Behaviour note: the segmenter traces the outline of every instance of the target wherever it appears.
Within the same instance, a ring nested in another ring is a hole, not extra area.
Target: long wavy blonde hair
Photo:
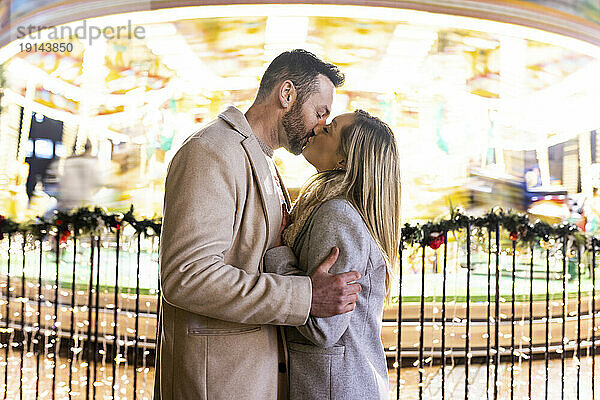
[[[390,127],[379,119],[362,110],[355,110],[353,123],[342,128],[338,152],[345,160],[345,169],[325,171],[314,175],[303,187],[291,213],[291,224],[284,232],[284,243],[293,248],[302,229],[313,210],[320,204],[329,199],[341,196],[348,200],[359,213],[382,253],[386,263],[386,294],[389,294],[390,282],[392,271],[396,266],[399,254],[400,232],[400,163],[398,149],[394,135]]]

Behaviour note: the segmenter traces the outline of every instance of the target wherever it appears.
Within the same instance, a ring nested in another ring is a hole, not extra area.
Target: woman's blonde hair
[[[314,175],[301,190],[297,201],[292,211],[291,218],[293,225],[284,232],[284,241],[292,247],[302,226],[314,208],[322,202],[334,197],[343,196],[356,208],[381,251],[386,263],[386,294],[389,294],[391,274],[396,265],[399,255],[400,233],[400,166],[398,148],[392,131],[389,126],[377,118],[362,110],[355,110],[353,123],[342,128],[338,152],[345,160],[345,169],[325,171]]]

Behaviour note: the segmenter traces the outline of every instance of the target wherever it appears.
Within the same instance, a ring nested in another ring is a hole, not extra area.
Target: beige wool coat
[[[312,292],[310,277],[282,276],[263,272],[263,254],[275,243],[281,222],[281,203],[264,154],[243,113],[234,107],[230,107],[215,120],[187,139],[171,161],[166,178],[163,221],[160,245],[160,269],[162,296],[160,341],[155,381],[155,399],[168,400],[277,399],[283,380],[278,372],[278,364],[283,358],[276,325],[303,325],[308,318]]]

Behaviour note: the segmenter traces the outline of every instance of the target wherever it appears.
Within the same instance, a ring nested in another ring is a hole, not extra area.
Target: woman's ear
[[[346,163],[345,159],[339,159],[336,166],[337,169],[344,169],[346,165]]]

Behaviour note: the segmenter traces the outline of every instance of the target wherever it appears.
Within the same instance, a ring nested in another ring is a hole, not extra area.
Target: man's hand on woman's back
[[[328,256],[313,272],[310,276],[312,284],[312,300],[310,314],[315,317],[328,317],[341,314],[352,311],[354,309],[358,296],[356,294],[362,290],[361,285],[357,283],[350,283],[358,280],[361,276],[359,272],[353,271],[335,275],[328,272],[338,258],[339,249],[334,247]]]

